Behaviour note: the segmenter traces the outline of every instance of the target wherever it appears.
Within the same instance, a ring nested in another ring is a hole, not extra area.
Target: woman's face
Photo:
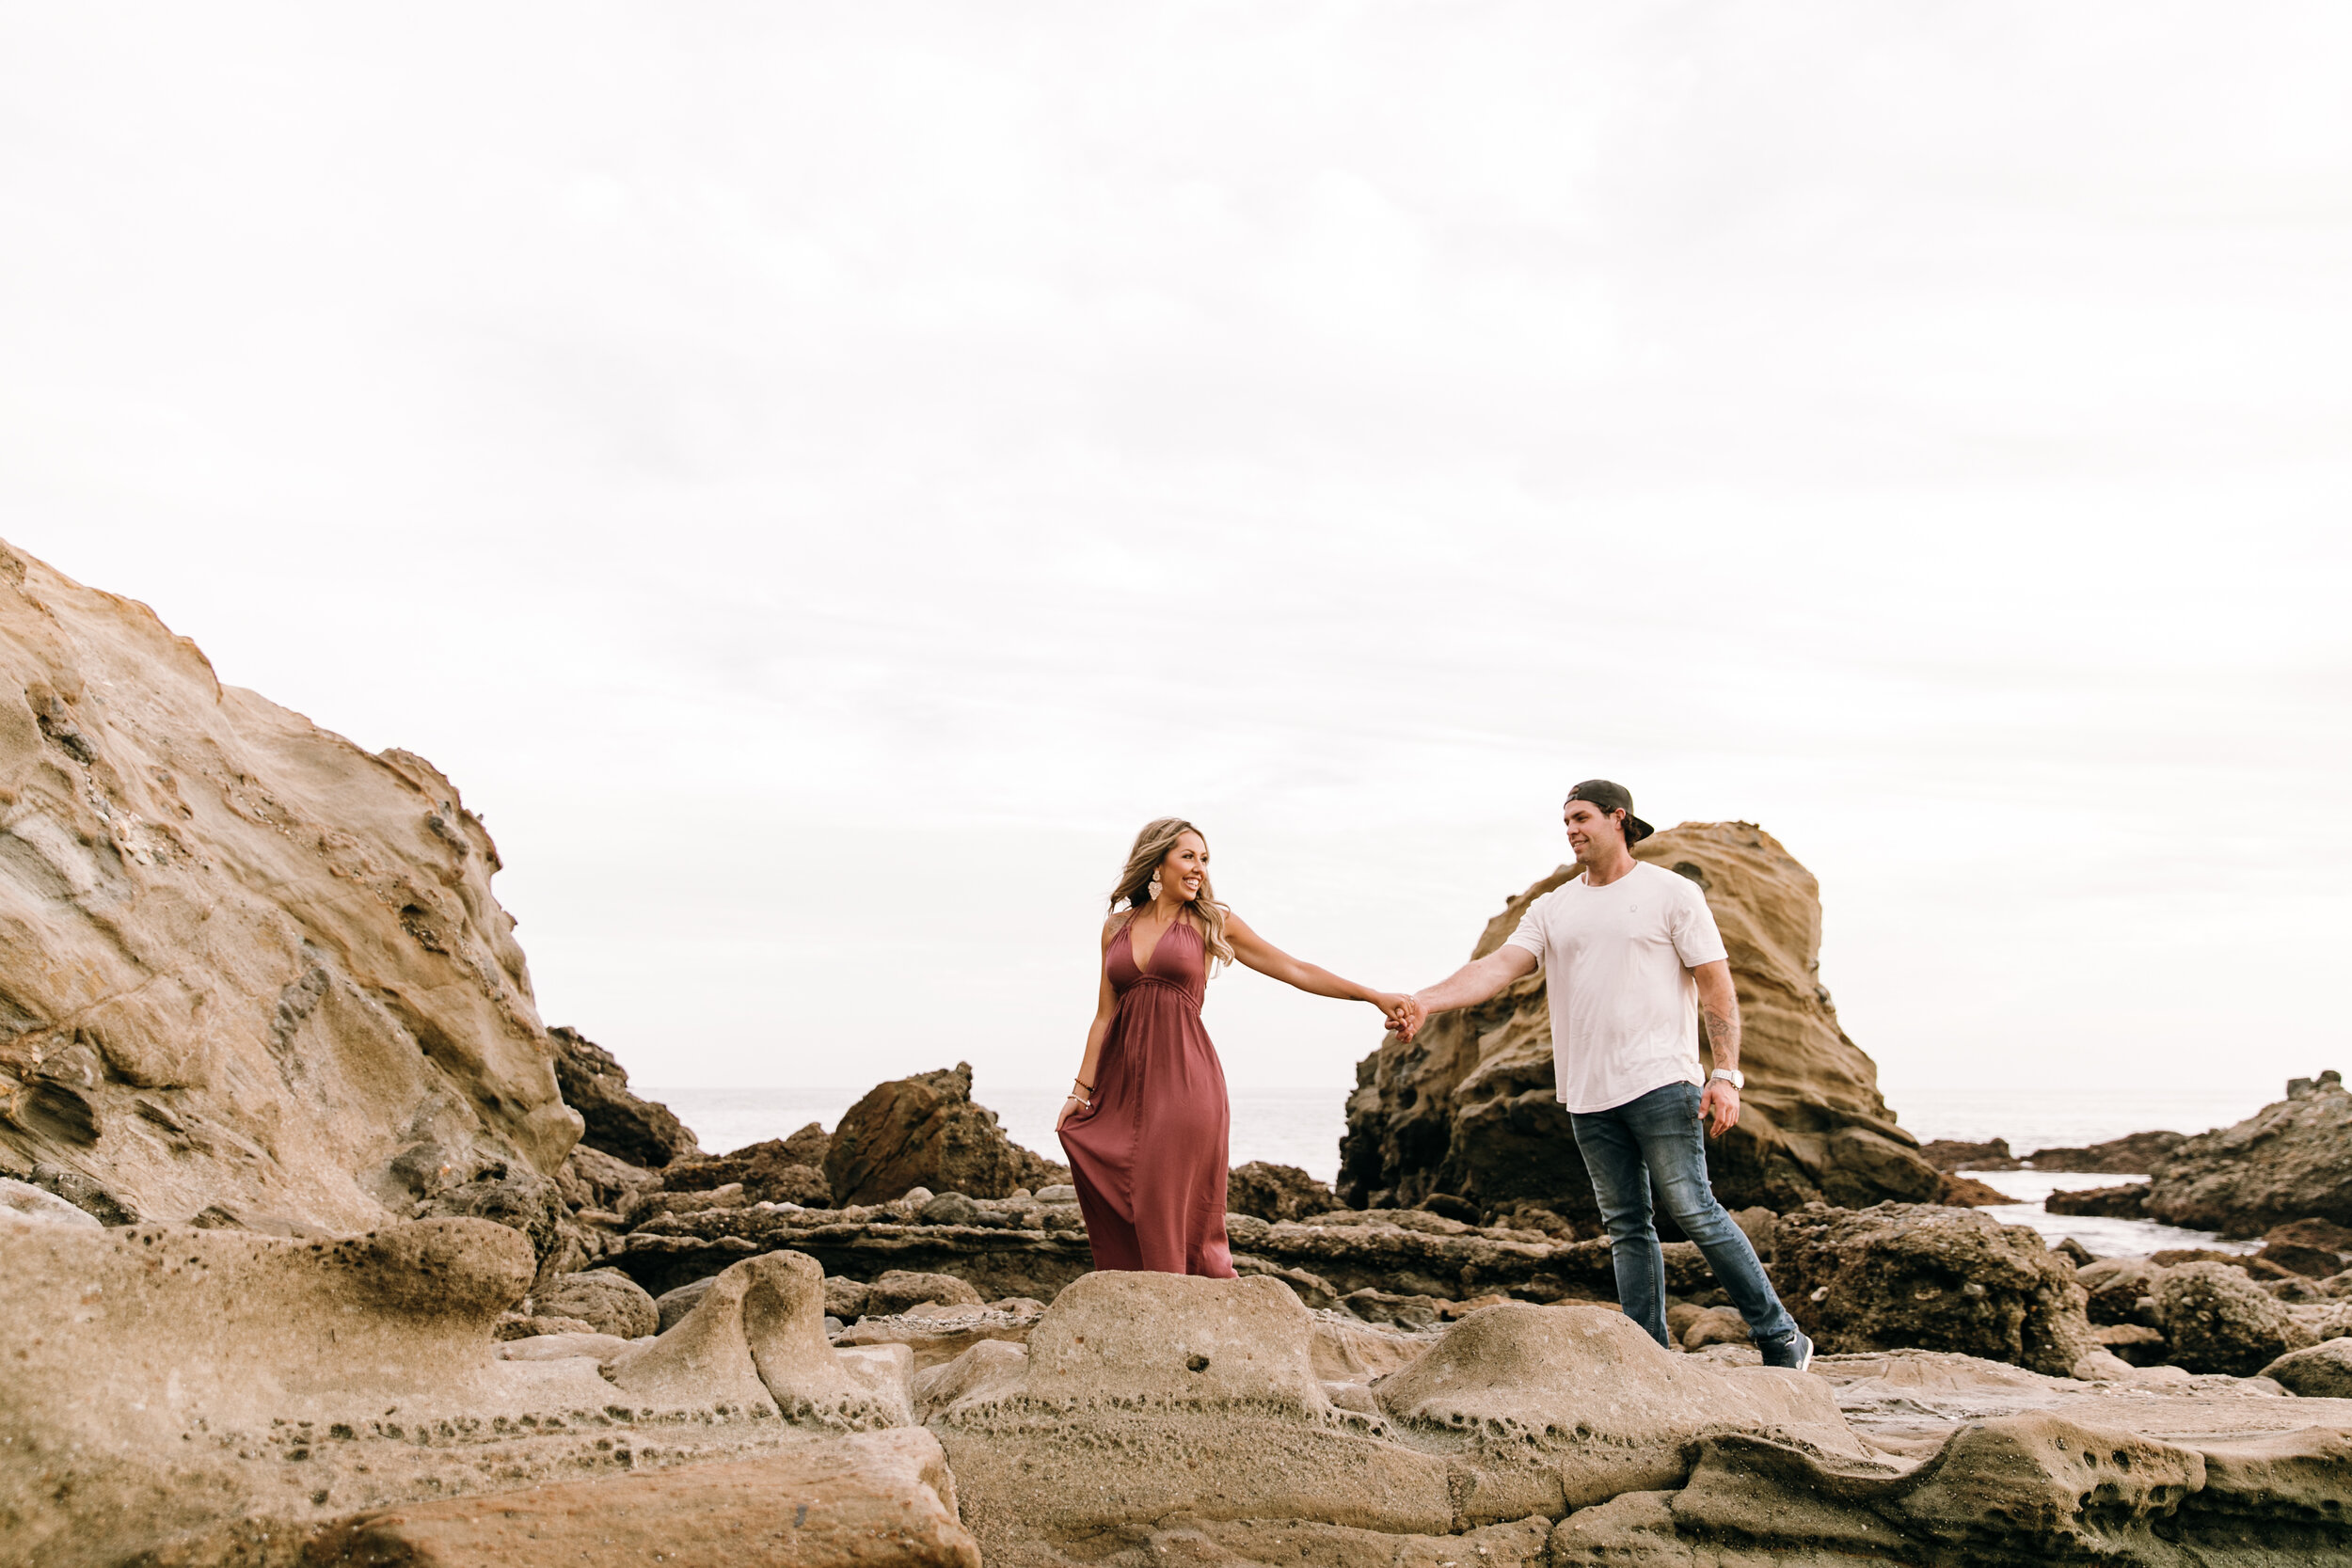
[[[1165,895],[1173,895],[1187,902],[1199,897],[1204,881],[1209,854],[1205,842],[1196,832],[1184,832],[1165,858],[1157,873]]]

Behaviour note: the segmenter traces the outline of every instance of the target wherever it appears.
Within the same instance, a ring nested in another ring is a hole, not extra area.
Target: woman
[[[1212,895],[1205,838],[1188,822],[1173,817],[1152,820],[1138,833],[1102,931],[1103,963],[1097,1007],[1078,1075],[1056,1128],[1072,1167],[1097,1268],[1234,1277],[1225,1230],[1229,1111],[1222,1069],[1200,1018],[1202,993],[1213,962],[1239,962],[1313,994],[1372,1003],[1391,1018],[1402,1018],[1404,996],[1376,992],[1290,957],[1265,942]]]

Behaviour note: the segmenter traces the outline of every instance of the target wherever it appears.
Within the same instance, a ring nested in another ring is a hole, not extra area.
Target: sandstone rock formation
[[[555,1026],[548,1033],[562,1099],[584,1118],[581,1145],[642,1167],[659,1168],[699,1152],[694,1134],[666,1106],[642,1099],[629,1089],[628,1073],[612,1054],[570,1027]]]
[[[2229,1128],[2210,1132],[2179,1144],[2153,1171],[2145,1207],[2148,1216],[2174,1226],[2218,1231],[2228,1237],[2254,1237],[2282,1223],[2310,1217],[2352,1226],[2352,1094],[2346,1094],[2339,1074],[2331,1070],[2314,1079],[2291,1082],[2288,1098]]]
[[[422,759],[398,750],[373,755],[249,692],[221,686],[201,653],[139,605],[80,585],[0,545],[0,1176],[25,1180],[45,1169],[103,1191],[116,1219],[186,1220],[211,1208],[221,1224],[350,1232],[380,1225],[492,1169],[552,1174],[579,1134],[581,1118],[563,1103],[512,922],[489,891],[498,851],[451,784]]]
[[[955,1192],[977,1197],[1004,1197],[1019,1187],[1032,1188],[1068,1180],[1069,1170],[1011,1143],[998,1125],[995,1114],[971,1101],[971,1065],[961,1062],[955,1068],[879,1085],[845,1114],[832,1135],[824,1167],[835,1199],[844,1205],[890,1201],[919,1186],[939,1194]]]
[[[908,1368],[873,1370],[826,1344],[818,1266],[791,1254],[751,1259],[721,1274],[693,1310],[658,1339],[580,1334],[520,1341],[545,1359],[494,1356],[500,1315],[521,1300],[534,1269],[529,1243],[514,1229],[471,1219],[423,1220],[342,1241],[310,1243],[168,1226],[105,1229],[38,1221],[0,1212],[0,1563],[95,1568],[177,1542],[161,1560],[183,1563],[334,1561],[342,1545],[399,1533],[462,1531],[466,1511],[411,1512],[413,1503],[552,1481],[595,1485],[647,1469],[776,1456],[774,1464],[612,1495],[635,1540],[660,1529],[714,1549],[753,1517],[744,1477],[791,1477],[803,1463],[867,1478],[837,1497],[870,1496],[952,1561],[971,1560],[953,1530],[953,1496],[929,1440],[781,1458],[826,1435],[906,1424]],[[537,1519],[559,1536],[593,1508],[575,1493],[501,1504],[501,1517]],[[723,1521],[697,1534],[686,1499],[700,1497]]]
[[[1936,1197],[1939,1177],[1879,1096],[1874,1065],[1842,1032],[1818,970],[1821,913],[1815,880],[1773,838],[1749,823],[1691,823],[1658,833],[1636,847],[1636,857],[1687,876],[1703,887],[1725,941],[1743,1015],[1744,1114],[1738,1130],[1708,1147],[1709,1170],[1719,1197],[1734,1209],[1760,1204],[1785,1211],[1817,1199],[1847,1207]],[[1434,1192],[1457,1194],[1500,1212],[1539,1204],[1597,1234],[1597,1211],[1564,1111],[1557,1103],[1542,976],[1532,976],[1483,1006],[1438,1016],[1410,1046],[1391,1038],[1360,1064],[1343,1148],[1340,1192],[1353,1207],[1411,1206]],[[1508,902],[1473,948],[1473,958],[1493,951],[1512,932],[1529,904],[1576,873],[1564,866]]]
[[[1973,1211],[1889,1204],[1855,1212],[1808,1211],[1781,1217],[1773,1277],[1791,1313],[1823,1352],[1854,1353],[1909,1347],[1956,1352],[2064,1377],[2095,1346],[2086,1313],[2087,1295],[2071,1262],[2048,1250],[2037,1234],[2024,1227],[2004,1227]]]

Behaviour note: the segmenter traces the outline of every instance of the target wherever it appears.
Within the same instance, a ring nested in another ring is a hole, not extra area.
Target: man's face
[[[1613,858],[1624,844],[1623,813],[1605,813],[1590,801],[1570,800],[1564,806],[1564,821],[1576,863],[1589,867]]]

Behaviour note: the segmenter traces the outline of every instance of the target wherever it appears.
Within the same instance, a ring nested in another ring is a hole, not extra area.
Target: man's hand
[[[1740,1093],[1727,1080],[1710,1079],[1703,1089],[1701,1110],[1703,1121],[1707,1123],[1708,1135],[1719,1138],[1737,1124],[1740,1112]]]

